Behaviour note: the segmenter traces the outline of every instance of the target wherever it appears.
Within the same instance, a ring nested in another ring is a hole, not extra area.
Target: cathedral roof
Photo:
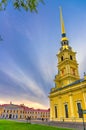
[[[76,80],[76,81],[69,84],[63,87],[53,89],[52,91],[51,89],[51,93],[58,91],[59,91],[66,88],[71,87],[80,83],[86,81],[84,78],[82,79]]]

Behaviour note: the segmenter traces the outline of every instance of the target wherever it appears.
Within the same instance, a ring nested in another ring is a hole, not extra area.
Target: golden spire
[[[60,6],[60,18],[61,26],[61,30],[62,34],[66,32],[65,31],[64,23],[62,15],[62,10]]]
[[[60,6],[60,16],[61,28],[62,37],[61,41],[66,41],[64,40],[68,41],[67,37],[66,36],[65,28],[63,18],[62,14],[62,10]]]

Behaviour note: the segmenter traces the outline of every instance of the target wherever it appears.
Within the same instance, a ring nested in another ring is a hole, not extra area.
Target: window
[[[10,110],[10,113],[12,113],[12,110]]]
[[[19,112],[22,113],[22,111]]]
[[[4,118],[5,116],[6,115],[1,116]]]
[[[8,118],[8,114],[7,113],[6,118]]]
[[[62,75],[64,75],[64,69],[62,69]]]
[[[68,118],[68,105],[66,103],[65,108],[65,117]]]
[[[17,120],[18,116],[17,114],[15,118],[16,118]]]
[[[71,67],[71,74],[75,76],[76,74],[76,69]]]
[[[75,69],[71,70],[73,71],[73,75],[75,75]]]
[[[81,111],[82,107],[81,109],[81,103],[77,103],[78,112],[79,116],[80,119],[81,117],[82,119],[83,115]]]
[[[55,118],[57,118],[57,106],[55,106]]]
[[[63,61],[63,56],[61,56],[61,61]]]
[[[70,59],[73,60],[72,56],[70,54]]]

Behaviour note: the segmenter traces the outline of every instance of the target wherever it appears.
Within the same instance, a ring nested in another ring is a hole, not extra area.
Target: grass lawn
[[[0,120],[0,130],[71,130],[73,129],[61,128],[60,128],[48,126],[35,124],[24,123],[12,121],[6,120]]]

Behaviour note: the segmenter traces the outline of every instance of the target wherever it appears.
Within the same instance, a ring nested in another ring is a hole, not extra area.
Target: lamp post
[[[79,112],[80,116],[81,115],[83,122],[83,130],[85,130],[85,126],[84,119],[84,114],[86,114],[86,110],[80,109]]]
[[[85,130],[85,126],[84,119],[84,114],[82,120],[83,118],[83,127],[84,129],[82,130]]]

